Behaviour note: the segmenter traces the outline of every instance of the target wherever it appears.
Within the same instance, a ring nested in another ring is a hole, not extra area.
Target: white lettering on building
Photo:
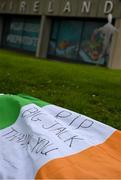
[[[104,11],[105,14],[111,13],[113,10],[114,5],[112,1],[110,0],[109,0],[105,2]]]
[[[84,1],[82,5],[82,7],[81,12],[84,13],[89,13],[91,8],[91,1]]]
[[[63,10],[64,13],[67,13],[65,12],[70,13],[71,11],[71,5],[70,1],[67,1],[65,6]]]
[[[6,2],[2,2],[4,3],[0,3],[0,9],[3,10],[4,10],[4,9],[6,6],[7,5]]]
[[[13,9],[13,1],[10,1],[9,6],[9,11],[12,11]]]
[[[22,44],[26,46],[31,46],[36,47],[37,42],[37,38],[24,36],[23,35]]]
[[[17,14],[18,13],[26,13],[27,7],[30,6],[29,10],[30,9],[32,9],[32,12],[35,13],[39,13],[41,2],[40,0],[31,0],[31,4],[29,1],[23,0],[19,0],[20,3],[17,3],[18,1],[16,0],[16,1],[16,5],[14,0],[9,0],[8,4],[5,0],[0,0],[0,10],[3,11],[5,12],[3,13],[8,13],[10,11]],[[79,2],[81,3],[76,5],[79,6],[81,6],[81,12],[83,15],[83,13],[87,14],[90,13],[91,9],[92,9],[93,1],[89,0],[83,0]],[[105,0],[104,3],[103,13],[106,14],[112,13],[114,9],[114,5],[120,6],[120,3],[114,3],[114,1],[112,0]],[[57,10],[55,9],[59,7],[56,7],[56,1],[53,0],[48,0],[47,12],[50,13],[54,13],[55,10],[58,11],[58,8]],[[71,13],[73,8],[73,7],[70,0],[66,0],[65,3],[62,8],[62,12],[65,13]],[[19,4],[19,12],[16,13],[16,9],[18,4]],[[59,3],[62,1],[60,0],[57,1]],[[102,3],[100,0],[99,4],[99,6],[101,2]],[[58,14],[59,16],[59,11]],[[97,1],[99,0],[95,0]],[[30,12],[31,14],[31,11]]]
[[[20,12],[25,12],[26,11],[26,7],[27,5],[25,1],[21,1],[20,6]]]
[[[48,10],[49,13],[53,13],[54,12],[53,5],[53,1],[49,1]]]
[[[34,2],[33,11],[35,13],[37,13],[39,11],[40,1],[38,0]]]
[[[7,36],[7,41],[8,43],[21,44],[22,38],[22,37],[18,35],[13,35],[11,34]]]
[[[13,22],[12,24],[11,22],[10,29],[10,30],[17,31],[22,31],[23,27],[23,22],[19,23],[21,22],[17,23],[19,22]]]
[[[10,34],[6,37],[8,38],[6,39],[8,43],[16,44],[20,45],[21,44],[27,46],[31,46],[36,47],[37,41],[38,39],[37,38],[24,36],[23,37],[19,35],[16,35]]]

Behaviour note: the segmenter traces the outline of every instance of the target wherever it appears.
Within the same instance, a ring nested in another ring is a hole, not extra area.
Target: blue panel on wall
[[[19,48],[21,47],[22,39],[22,33],[24,24],[21,19],[18,19],[14,18],[10,23],[8,27],[8,31],[7,29],[8,32],[6,36],[6,46],[14,48]]]
[[[40,24],[39,21],[32,21],[28,20],[30,21],[26,21],[23,29],[23,33],[22,46],[23,49],[28,51],[35,52],[37,47],[37,44],[39,33]]]
[[[5,44],[5,46],[18,49],[22,49],[27,51],[34,52],[36,51],[38,38],[39,34],[40,24],[40,20],[38,19],[33,19],[35,18],[29,19],[24,18],[26,19],[20,18],[13,18],[10,22],[8,27],[7,32]]]

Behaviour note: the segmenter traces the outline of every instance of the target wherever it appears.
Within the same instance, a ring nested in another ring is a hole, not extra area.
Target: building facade
[[[59,0],[0,0],[0,47],[24,51],[34,54],[36,57],[47,58],[54,58],[62,60],[85,63],[105,65],[111,68],[117,69],[121,68],[121,6],[121,0]],[[96,39],[92,38],[95,30],[107,23],[106,15],[112,12],[114,19],[114,25],[120,30],[112,37],[110,48],[111,48],[109,56],[105,56],[99,59],[102,49],[103,37],[97,35]]]

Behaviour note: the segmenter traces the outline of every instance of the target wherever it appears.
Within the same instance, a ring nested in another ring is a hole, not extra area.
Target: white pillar
[[[45,16],[43,16],[41,17],[40,30],[38,40],[36,53],[36,57],[46,58],[47,56],[48,47],[50,35],[51,27],[51,19]]]
[[[116,35],[114,35],[112,40],[111,51],[109,60],[108,67],[114,69],[121,69],[121,19],[117,19],[116,22],[115,27],[116,25],[116,27],[119,31],[114,34]]]

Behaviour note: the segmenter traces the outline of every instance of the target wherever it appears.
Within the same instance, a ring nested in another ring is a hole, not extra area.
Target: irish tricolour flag
[[[19,95],[18,96],[12,95],[0,95],[0,179],[71,179],[121,179],[121,132],[113,128],[103,124],[83,115],[71,111],[30,97]]]

